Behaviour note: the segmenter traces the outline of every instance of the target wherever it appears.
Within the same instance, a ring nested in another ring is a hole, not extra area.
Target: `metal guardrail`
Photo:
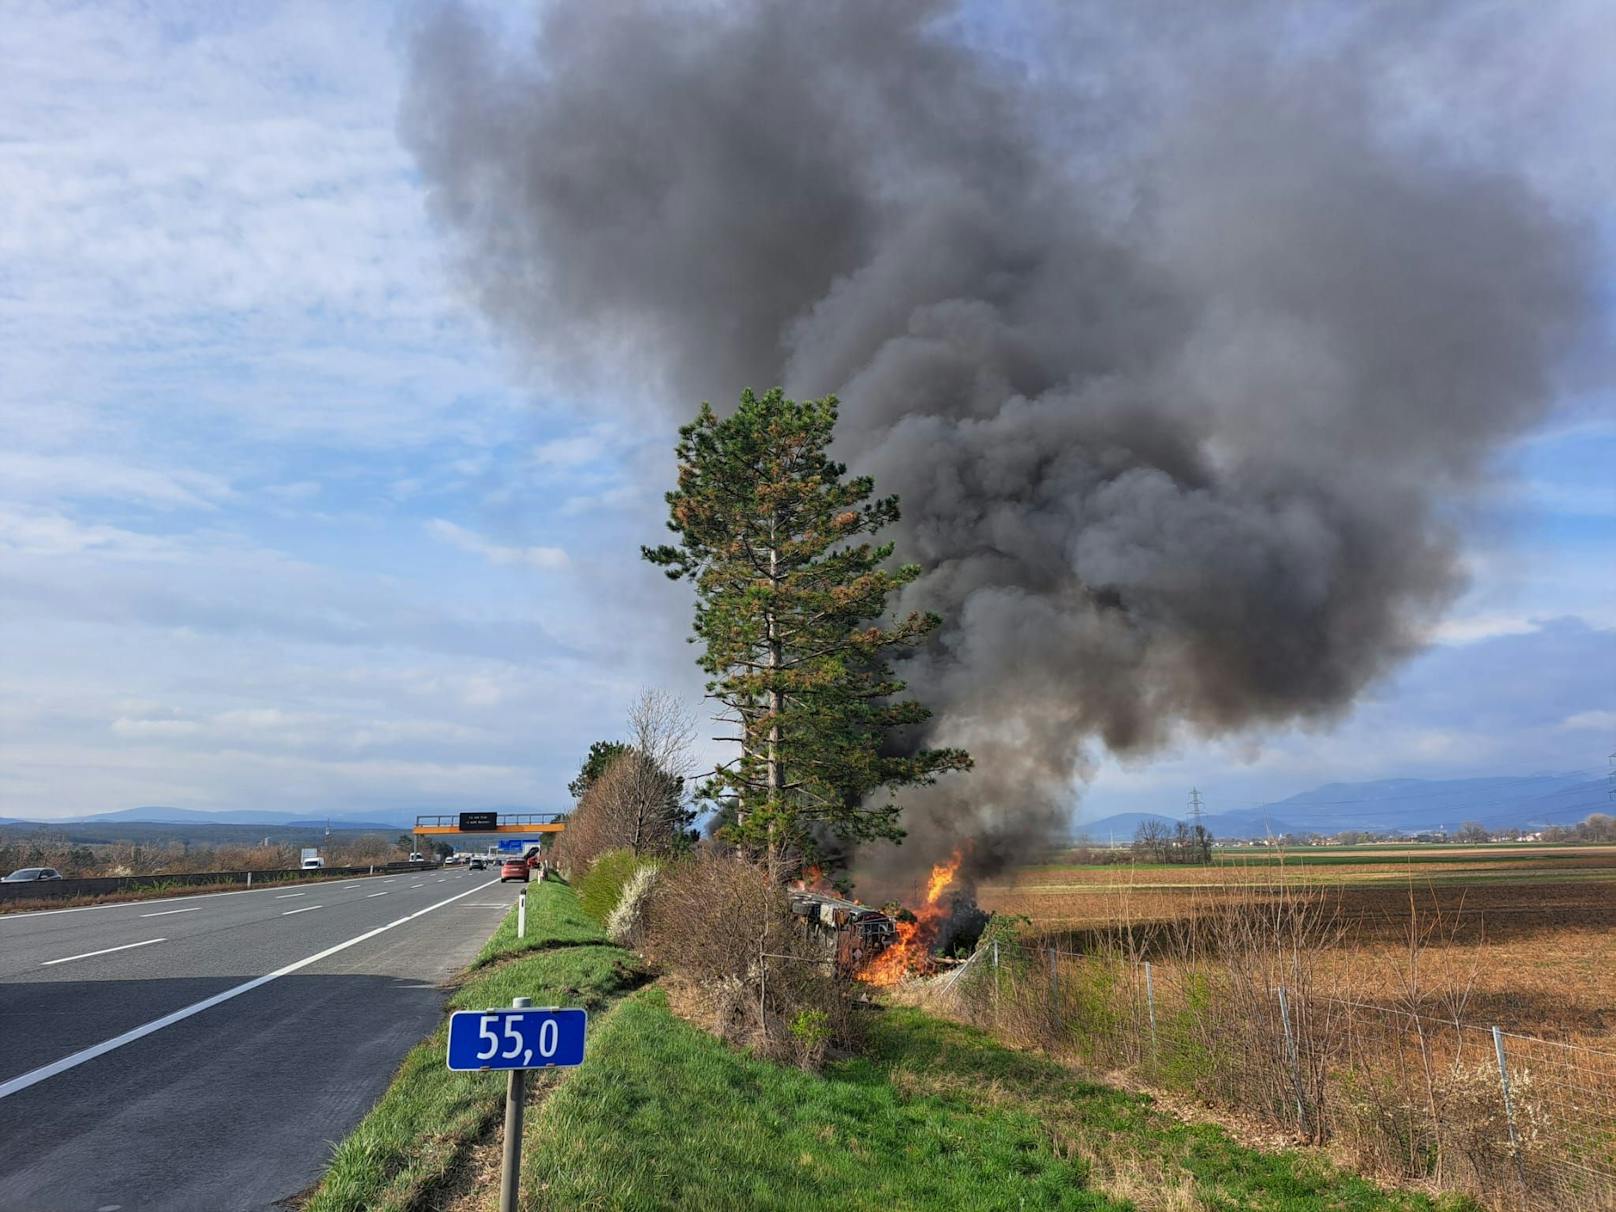
[[[11,883],[0,883],[0,904],[19,901],[70,899],[74,897],[102,895],[155,887],[183,888],[218,884],[249,885],[296,882],[368,874],[373,871],[435,869],[440,863],[414,863],[406,861],[364,866],[280,869],[97,877]]]

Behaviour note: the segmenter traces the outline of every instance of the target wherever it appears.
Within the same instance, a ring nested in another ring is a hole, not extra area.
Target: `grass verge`
[[[377,1212],[421,1208],[432,1193],[447,1186],[474,1145],[493,1131],[502,1114],[506,1081],[499,1075],[447,1071],[445,1064],[447,1023],[410,1052],[385,1094],[352,1134],[337,1147],[326,1175],[305,1206],[307,1212]],[[630,952],[603,944],[604,936],[578,912],[575,896],[564,884],[548,881],[529,889],[527,939],[516,939],[514,909],[489,940],[448,1004],[454,1010],[507,1006],[515,995],[529,996],[538,1005],[581,1005],[597,1012],[644,980],[643,968]],[[554,1073],[530,1075],[529,1089],[540,1096],[558,1079]]]
[[[1214,1126],[1185,1124],[1154,1109],[1148,1098],[1087,1083],[1058,1064],[1002,1046],[981,1032],[906,1008],[890,1008],[874,1023],[866,1054],[815,1075],[762,1062],[736,1052],[673,1016],[660,989],[648,989],[627,998],[591,1039],[589,1064],[553,1093],[529,1123],[524,1148],[525,1206],[536,1209],[870,1209],[1112,1209],[1412,1212],[1437,1207],[1420,1195],[1383,1193],[1363,1179],[1334,1170],[1308,1154],[1248,1150]]]
[[[1052,1061],[1005,1047],[977,1030],[898,1006],[875,1015],[863,1054],[813,1074],[766,1063],[731,1048],[673,1015],[661,988],[633,990],[645,977],[633,955],[607,943],[564,884],[544,884],[529,891],[529,938],[516,940],[511,918],[491,938],[450,1003],[454,1009],[506,1004],[520,993],[540,1003],[613,1008],[592,1020],[588,1064],[569,1075],[537,1074],[524,1145],[523,1206],[532,1209],[870,1210],[1136,1209],[1140,1212],[1422,1212],[1466,1206],[1381,1190],[1308,1154],[1260,1151],[1239,1145],[1218,1127],[1185,1123],[1157,1110],[1147,1097],[1092,1084]],[[493,1207],[494,1191],[470,1189],[477,1153],[493,1147],[505,1083],[495,1076],[447,1072],[443,1029],[410,1053],[388,1092],[336,1154],[308,1212]]]

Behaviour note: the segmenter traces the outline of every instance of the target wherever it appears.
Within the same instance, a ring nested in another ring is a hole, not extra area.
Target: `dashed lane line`
[[[139,942],[117,946],[99,950],[42,962],[40,966],[49,966],[149,945],[166,941],[163,937]]]
[[[486,883],[462,892],[290,964],[169,1014],[51,1063],[0,1083],[0,1100],[225,1002],[320,961],[460,899],[484,890]]]

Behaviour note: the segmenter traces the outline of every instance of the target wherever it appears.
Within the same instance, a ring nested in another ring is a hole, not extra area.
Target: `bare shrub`
[[[585,789],[555,846],[556,860],[572,879],[584,874],[597,857],[607,850],[625,849],[637,854],[663,857],[679,852],[687,842],[686,831],[692,816],[685,800],[685,785],[691,771],[691,754],[695,733],[694,720],[674,696],[648,689],[637,698],[629,714],[630,745]]]
[[[845,988],[790,911],[786,890],[763,868],[719,847],[703,847],[667,866],[655,881],[645,915],[645,952],[686,986],[685,1003],[696,1007],[710,1029],[728,1041],[752,1048],[762,1055],[812,1067],[833,1047],[852,1044],[856,1026]]]

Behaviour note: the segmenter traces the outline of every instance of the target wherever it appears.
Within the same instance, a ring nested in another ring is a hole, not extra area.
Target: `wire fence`
[[[1024,1042],[1074,1057],[1093,1070],[1129,1072],[1149,1086],[1179,1091],[1292,1131],[1302,1140],[1344,1149],[1364,1171],[1466,1193],[1497,1209],[1616,1210],[1616,1053],[1515,1034],[1434,1014],[1428,1006],[1406,1009],[1328,996],[1310,988],[1306,966],[1284,961],[1155,965],[1129,956],[1091,955],[1000,939],[984,941],[969,961],[940,981],[937,992],[955,1013]]]

